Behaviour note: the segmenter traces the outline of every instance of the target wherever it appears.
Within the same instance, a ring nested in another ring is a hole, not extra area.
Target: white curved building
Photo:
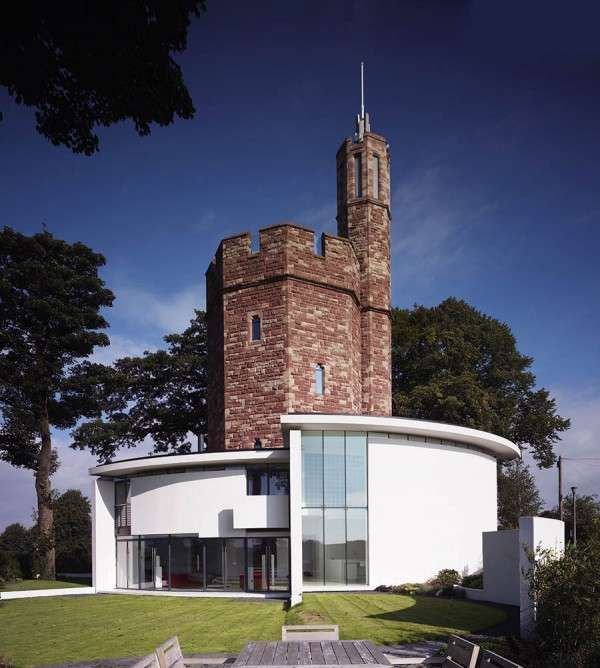
[[[303,591],[372,589],[379,585],[424,581],[446,567],[469,573],[481,567],[481,533],[497,528],[496,460],[519,456],[518,448],[504,439],[481,431],[444,424],[398,418],[307,414],[280,416],[288,447],[284,448],[144,457],[97,466],[89,472],[94,476],[94,585],[99,591],[124,590],[205,595],[282,595],[298,603]]]
[[[223,239],[207,273],[208,377],[208,450],[200,453],[122,460],[93,468],[93,582],[98,591],[120,590],[168,594],[285,596],[298,603],[303,591],[357,589],[427,580],[444,567],[469,572],[482,566],[481,533],[497,529],[496,461],[520,456],[518,448],[503,438],[468,428],[391,416],[390,202],[389,149],[385,138],[370,132],[368,114],[359,118],[354,139],[346,139],[337,153],[338,236],[323,235],[321,252],[315,251],[314,232],[288,222],[260,230],[260,250],[253,251],[248,233]]]

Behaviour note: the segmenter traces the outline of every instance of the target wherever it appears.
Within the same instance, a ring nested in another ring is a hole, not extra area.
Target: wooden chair
[[[155,652],[151,653],[144,657],[143,657],[133,664],[132,664],[130,668],[160,668],[157,656]]]
[[[488,650],[486,650],[481,655],[479,664],[479,668],[523,668],[521,665],[507,659]]]
[[[282,641],[306,641],[339,640],[339,626],[335,624],[308,624],[304,625],[290,625],[282,626]]]
[[[184,668],[185,665],[179,641],[177,636],[174,636],[161,644],[156,650],[156,655],[158,659],[159,668]]]
[[[441,664],[443,668],[476,668],[480,647],[458,636],[452,635],[449,638],[445,661]]]

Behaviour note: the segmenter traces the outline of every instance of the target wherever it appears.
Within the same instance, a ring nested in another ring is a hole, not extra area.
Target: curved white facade
[[[377,586],[424,581],[445,567],[468,573],[482,567],[482,532],[497,529],[496,461],[519,455],[518,448],[505,439],[473,429],[409,419],[310,414],[280,416],[289,449],[235,451],[141,458],[101,465],[89,470],[94,477],[94,584],[99,591],[125,587],[155,592],[213,595],[218,591],[232,595],[285,595],[298,602],[303,591],[330,589],[371,589]],[[115,536],[115,515],[123,512],[115,496],[115,481],[128,481],[127,534]],[[326,488],[339,478],[341,501],[325,491],[321,500],[307,499],[307,486]],[[260,480],[275,476],[267,491],[252,492],[251,476]],[[317,443],[318,458],[308,458],[304,448],[308,442]],[[341,455],[332,458],[328,448],[334,441]],[[307,536],[308,521],[313,522],[313,535]],[[356,484],[364,491],[348,495]],[[326,468],[315,468],[323,456]],[[307,563],[307,549],[315,553]],[[355,448],[351,465],[348,456]]]

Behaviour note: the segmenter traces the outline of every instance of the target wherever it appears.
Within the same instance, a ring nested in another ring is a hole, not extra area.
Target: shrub
[[[421,585],[418,583],[404,583],[404,584],[392,586],[393,593],[405,595],[412,596],[421,592]]]
[[[453,587],[453,585],[460,584],[461,578],[458,572],[454,569],[441,569],[437,575],[431,583],[441,588]]]
[[[588,542],[566,547],[564,558],[558,559],[549,551],[538,553],[535,568],[530,569],[528,576],[532,600],[536,601],[536,614],[534,643],[540,666],[560,666],[564,668],[590,668],[600,666],[600,568],[600,527],[597,527]]]
[[[21,569],[18,558],[14,553],[4,550],[0,550],[0,580],[10,582],[22,577]]]
[[[479,589],[483,589],[483,572],[480,572],[469,575],[465,575],[462,579],[462,585],[465,587]]]

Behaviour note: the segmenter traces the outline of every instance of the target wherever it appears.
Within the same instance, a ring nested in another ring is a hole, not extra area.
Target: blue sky
[[[592,2],[435,1],[371,2],[209,2],[209,11],[193,22],[187,51],[178,57],[197,110],[194,120],[154,129],[150,137],[138,138],[129,122],[99,131],[101,152],[88,158],[51,145],[35,132],[33,114],[0,92],[4,120],[0,125],[0,221],[28,234],[40,230],[43,222],[58,237],[87,243],[108,258],[103,276],[118,298],[108,314],[112,347],[97,356],[105,361],[158,346],[164,333],[183,329],[194,308],[204,306],[204,272],[222,236],[291,219],[321,231],[335,232],[335,153],[342,140],[353,132],[353,118],[359,107],[358,67],[361,59],[366,62],[366,98],[373,129],[389,138],[392,155],[393,229],[393,300],[396,305],[435,304],[449,296],[457,296],[512,326],[522,352],[534,356],[537,380],[558,398],[560,412],[574,421],[559,450],[566,456],[600,456],[600,310],[600,196],[598,161],[600,145],[600,49],[597,37],[599,13]],[[0,529],[11,521],[29,521],[34,499],[32,474],[0,464]],[[57,487],[88,486],[84,470],[94,461],[86,454],[68,451],[66,435],[56,435],[63,466],[54,480]],[[600,467],[573,462],[565,465],[566,484],[579,484],[582,492],[600,492]],[[545,497],[554,503],[554,469],[537,476]]]

